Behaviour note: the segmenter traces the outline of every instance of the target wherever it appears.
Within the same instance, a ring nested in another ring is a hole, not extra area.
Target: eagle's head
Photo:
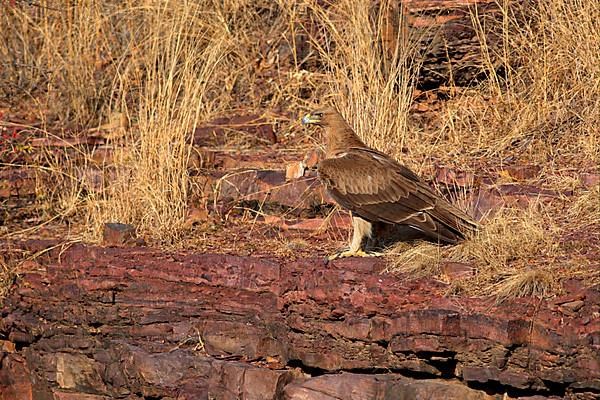
[[[334,124],[339,121],[342,117],[336,109],[332,107],[325,107],[306,114],[302,119],[302,124],[312,124],[322,126],[329,126]]]

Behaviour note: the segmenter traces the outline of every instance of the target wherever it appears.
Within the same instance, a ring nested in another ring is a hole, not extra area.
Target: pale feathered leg
[[[352,240],[351,238],[349,249],[339,252],[328,257],[329,260],[348,257],[366,257],[381,256],[381,253],[373,252],[367,252],[362,249],[362,244],[366,236],[367,237],[371,238],[372,234],[372,224],[368,221],[356,216],[352,216],[353,228]]]

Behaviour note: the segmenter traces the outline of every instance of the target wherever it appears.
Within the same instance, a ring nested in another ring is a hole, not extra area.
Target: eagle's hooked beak
[[[316,124],[320,122],[321,120],[319,115],[317,115],[309,113],[304,116],[301,121],[303,125],[310,124]]]

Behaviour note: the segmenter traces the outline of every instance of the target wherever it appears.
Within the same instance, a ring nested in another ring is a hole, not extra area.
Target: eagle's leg
[[[352,216],[353,228],[353,233],[349,248],[333,255],[329,256],[329,260],[348,257],[364,257],[381,256],[381,253],[363,251],[362,245],[365,237],[371,238],[372,234],[372,223],[357,216]]]

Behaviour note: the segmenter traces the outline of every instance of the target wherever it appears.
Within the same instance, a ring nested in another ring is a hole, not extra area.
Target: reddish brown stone
[[[134,245],[138,242],[135,226],[129,224],[115,223],[105,223],[103,229],[103,244],[106,246],[117,246]]]
[[[6,169],[4,170],[0,170],[0,198],[4,198],[14,196],[28,196],[36,194],[36,180],[35,171],[27,169]]]
[[[22,357],[18,355],[9,355],[2,357],[2,353],[0,353],[0,400],[35,400],[33,396],[33,389],[31,379],[31,374],[27,366],[26,360]]]
[[[54,400],[110,400],[110,397],[98,395],[79,393],[66,392],[57,390],[53,392],[54,396]]]
[[[313,150],[309,152],[308,152],[305,157],[303,161],[303,163],[307,169],[312,169],[316,168],[320,160],[323,156],[322,152],[318,150]]]
[[[316,231],[328,228],[329,227],[333,227],[341,229],[347,229],[351,228],[352,224],[350,216],[346,214],[337,214],[328,219],[324,218],[315,218],[302,220],[296,223],[292,224],[286,226],[286,229],[299,230]]]
[[[446,167],[439,167],[436,169],[435,180],[437,183],[441,183],[449,186],[468,187],[473,186],[476,181],[474,174],[469,172],[457,171],[451,169]]]
[[[256,200],[263,204],[273,203],[290,207],[300,210],[317,206],[326,203],[329,198],[326,194],[324,188],[315,177],[305,177],[287,182],[283,171],[271,170],[247,170],[225,174],[217,183],[218,192],[217,199],[227,199],[235,201],[244,200]]]
[[[475,268],[471,265],[463,263],[455,262],[446,262],[441,265],[441,271],[444,277],[450,281],[454,281],[466,278],[475,274]]]
[[[220,145],[224,144],[228,135],[232,132],[242,132],[266,143],[272,144],[277,142],[273,124],[262,117],[257,115],[240,115],[242,116],[223,117],[214,119],[201,126],[196,128],[194,132],[194,144],[200,146]]]
[[[15,351],[15,345],[13,342],[4,340],[0,340],[0,352],[10,353],[14,353]]]
[[[288,385],[284,392],[284,400],[336,400],[341,399],[364,400],[378,399],[382,400],[411,399],[421,399],[442,400],[453,399],[476,400],[491,400],[496,398],[482,391],[471,389],[456,382],[420,381],[393,374],[383,375],[378,374],[373,375],[343,373],[334,375],[326,375],[310,379],[304,382]]]
[[[508,175],[514,179],[519,180],[527,180],[532,179],[538,177],[541,170],[541,166],[537,165],[519,165],[515,166],[505,166],[503,169]]]
[[[285,175],[286,181],[288,181],[300,178],[300,177],[304,176],[305,167],[303,163],[304,162],[300,162],[296,161],[298,162],[292,162],[287,164],[286,168],[286,172]]]
[[[189,207],[184,225],[187,227],[190,227],[196,224],[206,221],[209,217],[208,210],[205,208]]]
[[[78,245],[50,251],[39,261],[44,267],[20,275],[1,312],[0,335],[18,344],[15,353],[4,356],[2,378],[5,387],[18,385],[8,357],[22,357],[24,374],[55,389],[115,398],[137,393],[147,397],[245,398],[267,390],[270,399],[285,390],[287,395],[314,394],[313,386],[292,384],[286,369],[273,371],[259,366],[271,365],[281,369],[304,365],[306,371],[390,370],[415,372],[432,378],[445,375],[466,381],[543,393],[556,387],[563,391],[594,391],[600,378],[599,322],[600,296],[598,289],[584,289],[580,298],[585,304],[570,316],[560,311],[558,305],[531,299],[509,300],[495,307],[486,299],[443,296],[448,286],[433,280],[407,280],[379,273],[383,261],[376,259],[344,259],[327,263],[321,259],[288,260],[187,253],[168,253],[146,248],[104,248]],[[42,242],[22,243],[25,250],[43,249]],[[367,379],[364,387],[379,391],[380,385]],[[390,384],[393,390],[405,381]]]
[[[581,174],[580,178],[583,185],[590,189],[597,188],[600,186],[600,174],[586,173],[582,174]]]

